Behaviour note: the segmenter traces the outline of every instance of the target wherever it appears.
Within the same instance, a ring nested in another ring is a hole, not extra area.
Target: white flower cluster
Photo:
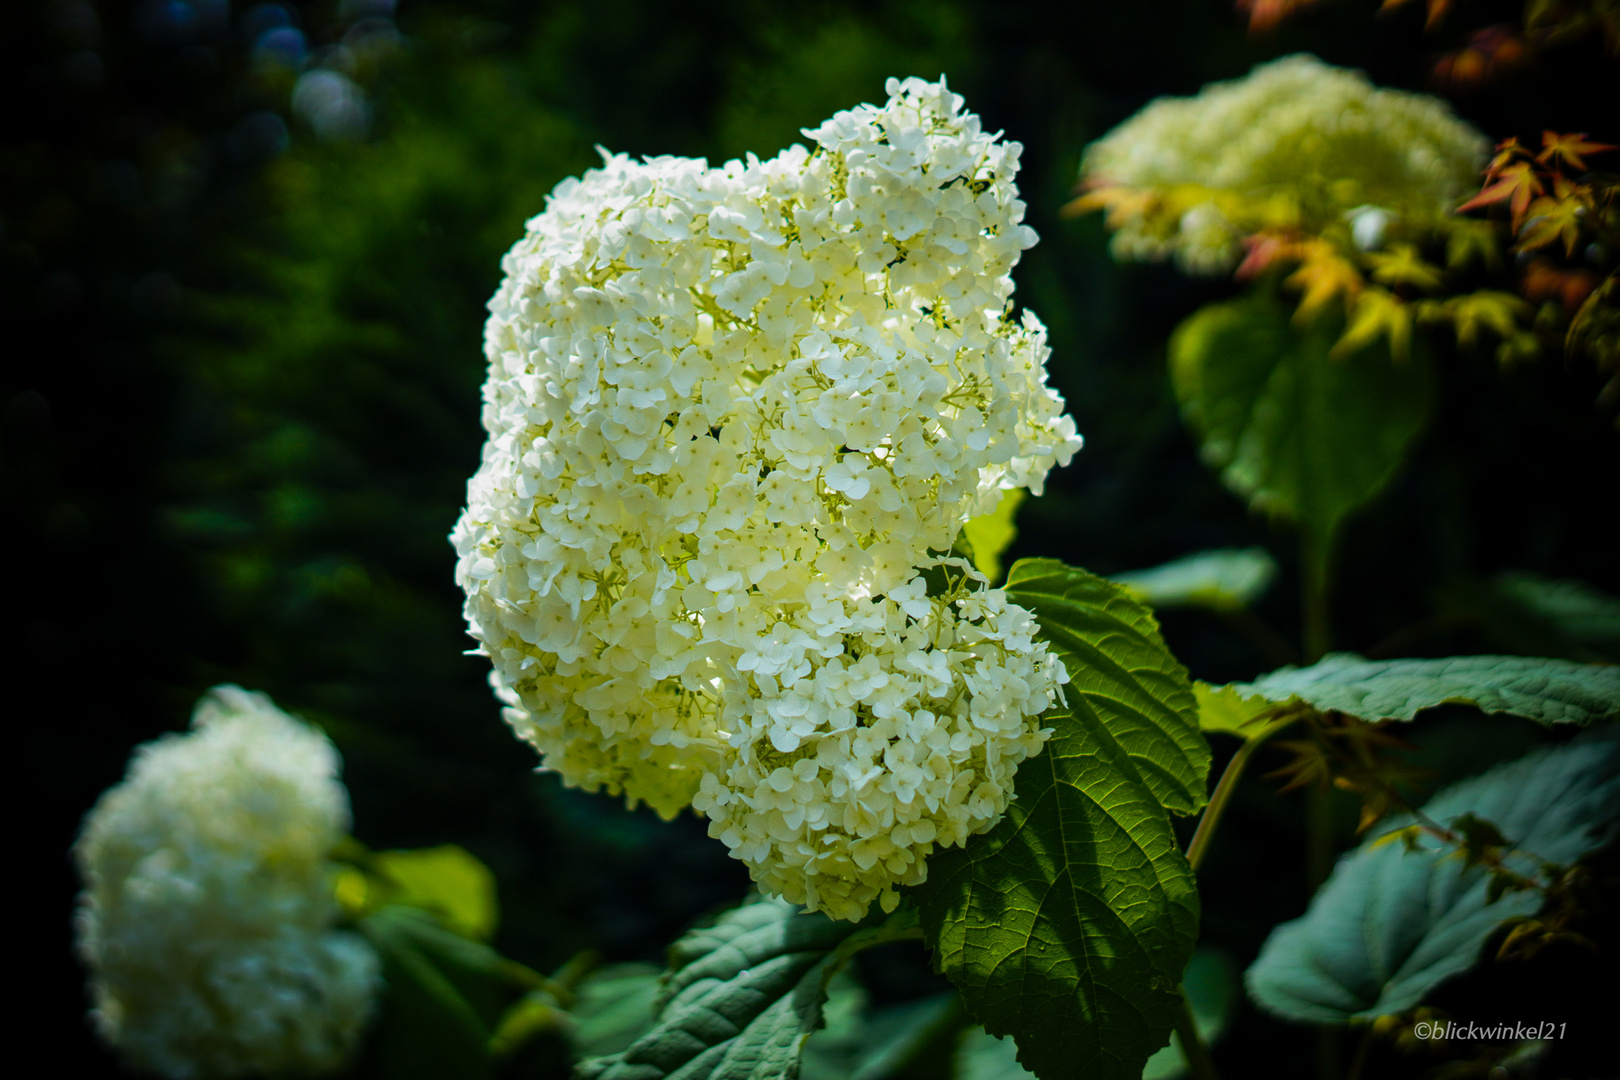
[[[1369,209],[1420,223],[1445,216],[1479,184],[1479,168],[1490,145],[1484,136],[1454,115],[1445,102],[1431,96],[1377,88],[1360,73],[1327,65],[1302,53],[1258,66],[1246,78],[1211,84],[1192,98],[1159,98],[1087,149],[1080,171],[1085,182],[1163,193],[1189,185],[1258,200],[1281,200],[1309,229]],[[1129,259],[1159,259],[1172,254],[1189,270],[1214,273],[1230,268],[1241,253],[1241,232],[1216,200],[1195,201],[1168,234],[1139,219],[1124,221],[1112,240],[1116,256]]]
[[[281,712],[263,695],[221,685],[199,703],[188,735],[166,737],[138,749],[124,782],[106,792],[88,815],[75,851],[86,886],[76,918],[78,948],[92,973],[93,1017],[101,1034],[138,1068],[172,1078],[326,1072],[340,1067],[370,1014],[379,980],[379,958],[360,936],[330,929],[336,914],[327,855],[347,829],[349,799],[337,777],[338,757],[324,736]]]
[[[1034,241],[1013,183],[1020,147],[985,132],[943,83],[890,80],[886,105],[842,112],[777,157],[709,167],[700,159],[607,157],[602,168],[560,185],[509,255],[486,329],[485,452],[453,536],[471,631],[494,662],[509,721],[567,783],[645,801],[667,817],[692,804],[766,888],[839,917],[856,918],[897,884],[922,881],[927,852],[990,827],[1007,807],[1014,768],[1044,741],[1036,722],[1066,675],[1032,633],[1031,616],[958,566],[953,594],[928,596],[921,575],[970,518],[993,509],[1005,488],[1032,487],[1081,444],[1056,392],[1045,385],[1046,333],[1034,316],[1010,317],[1011,267]]]

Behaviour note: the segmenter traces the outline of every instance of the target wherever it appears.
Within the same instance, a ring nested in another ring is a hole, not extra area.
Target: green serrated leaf
[[[1000,579],[1002,570],[1001,557],[1016,538],[1017,530],[1014,520],[1017,510],[1028,494],[1024,489],[1016,488],[1002,493],[998,506],[990,513],[970,520],[962,527],[962,532],[971,550],[975,566],[994,584]]]
[[[723,915],[713,926],[692,931],[670,948],[670,968],[660,985],[655,1024],[621,1053],[582,1061],[576,1069],[580,1080],[791,1080],[798,1076],[801,1049],[808,1036],[820,1026],[830,980],[854,952],[879,942],[916,934],[914,920],[902,913],[876,925],[857,926],[806,913],[778,899],[758,899]]]
[[[1086,697],[1086,713],[1094,714],[1098,735],[1119,746],[1158,801],[1177,814],[1195,814],[1206,803],[1210,749],[1199,732],[1196,707],[1184,667],[1165,649],[1154,615],[1119,585],[1052,559],[1024,559],[1014,565],[1005,587],[1010,599],[1036,613],[1045,640],[1058,652],[1070,674],[1069,705],[1078,709],[1074,695]]]
[[[1324,562],[1343,519],[1378,494],[1395,474],[1432,411],[1435,383],[1432,361],[1420,347],[1398,364],[1382,340],[1346,357],[1329,356],[1343,328],[1339,320],[1323,316],[1302,327],[1294,325],[1288,309],[1271,295],[1258,291],[1238,300],[1204,307],[1176,328],[1169,347],[1173,385],[1185,418],[1201,440],[1201,452],[1228,488],[1262,512],[1297,522]]]
[[[1271,1012],[1301,1022],[1342,1023],[1404,1011],[1418,1005],[1435,986],[1474,965],[1484,944],[1509,919],[1533,914],[1544,901],[1539,891],[1510,892],[1492,901],[1492,875],[1483,867],[1466,865],[1432,837],[1422,837],[1418,851],[1381,840],[1413,825],[1411,817],[1392,818],[1356,850],[1341,859],[1303,917],[1275,929],[1245,978],[1251,998]],[[1491,822],[1513,842],[1503,861],[1520,874],[1535,875],[1542,859],[1568,864],[1600,848],[1613,837],[1620,814],[1620,739],[1609,733],[1535,753],[1443,790],[1423,808],[1427,817],[1449,827],[1466,813]]]
[[[1165,1044],[1178,1007],[1177,987],[1196,938],[1198,903],[1193,877],[1172,830],[1165,804],[1188,811],[1202,805],[1208,762],[1185,672],[1164,647],[1151,613],[1119,586],[1050,560],[1023,560],[1011,568],[1008,596],[1037,612],[1044,636],[1061,650],[1070,676],[1066,702],[1042,718],[1055,731],[1042,753],[1019,766],[1014,801],[998,826],[962,847],[931,856],[928,881],[912,890],[936,962],[962,992],[970,1013],[992,1033],[1017,1037],[1020,1061],[1039,1076],[1137,1080],[1148,1056]]]
[[[1547,724],[1568,723],[1586,724],[1596,720],[1620,717],[1620,666],[1580,664],[1562,660],[1511,656],[1478,656],[1368,661],[1355,654],[1331,654],[1311,667],[1279,669],[1249,684],[1234,685],[1235,691],[1282,702],[1297,698],[1318,709],[1341,711],[1366,721],[1410,720],[1420,711],[1446,704],[1468,705],[1490,713],[1507,713]]]
[[[1231,610],[1247,607],[1260,597],[1275,578],[1278,569],[1275,560],[1262,548],[1210,550],[1187,556],[1154,568],[1114,575],[1112,580],[1129,588],[1134,595],[1153,607],[1197,606],[1218,610]]]
[[[1195,1020],[1206,1045],[1218,1041],[1224,1031],[1236,1004],[1238,980],[1236,968],[1223,951],[1200,948],[1189,963],[1183,983]],[[956,1052],[953,1071],[953,1080],[1027,1080],[1033,1075],[1017,1063],[1017,1050],[1013,1041],[990,1036],[982,1027],[974,1026],[964,1032]],[[1186,1066],[1179,1049],[1179,1037],[1172,1032],[1169,1043],[1149,1058],[1142,1072],[1142,1080],[1170,1080],[1185,1074]]]

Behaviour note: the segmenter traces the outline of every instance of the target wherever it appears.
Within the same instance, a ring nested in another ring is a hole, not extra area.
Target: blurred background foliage
[[[690,815],[668,825],[532,773],[533,757],[501,725],[482,659],[468,656],[446,539],[478,455],[482,307],[499,279],[499,258],[558,181],[593,165],[596,144],[634,154],[771,155],[837,109],[881,98],[885,76],[945,74],[988,125],[1025,144],[1022,188],[1041,241],[1018,268],[1019,298],[1052,328],[1052,379],[1065,395],[1088,447],[1021,511],[1013,557],[1040,553],[1108,574],[1153,566],[1204,548],[1269,546],[1289,571],[1292,541],[1243,509],[1202,464],[1178,417],[1163,360],[1169,329],[1203,303],[1234,294],[1236,285],[1110,260],[1099,218],[1061,219],[1083,147],[1160,93],[1183,94],[1302,49],[1388,85],[1421,90],[1443,42],[1424,36],[1419,4],[1375,20],[1373,0],[1316,6],[1269,34],[1252,34],[1225,0],[1146,0],[1129,4],[563,0],[358,0],[243,4],[221,0],[15,0],[1,9],[0,306],[4,321],[4,504],[12,550],[5,633],[28,816],[13,830],[40,986],[29,1006],[61,1040],[69,1071],[115,1073],[83,1023],[82,975],[70,955],[71,843],[85,809],[121,775],[131,746],[182,725],[201,690],[223,680],[262,690],[328,729],[344,753],[359,838],[376,849],[459,842],[495,869],[501,893],[501,950],[548,971],[586,947],[615,960],[651,960],[691,920],[741,895],[747,876]],[[1396,486],[1349,526],[1338,588],[1336,646],[1417,655],[1490,650],[1566,655],[1569,644],[1535,631],[1482,584],[1503,571],[1575,579],[1620,592],[1611,517],[1620,446],[1589,367],[1551,360],[1507,371],[1439,343],[1439,417]],[[1298,803],[1248,782],[1205,875],[1206,934],[1246,965],[1271,925],[1304,909]],[[1615,142],[1612,65],[1594,37],[1453,100],[1460,112],[1494,138],[1575,129]],[[1166,611],[1169,644],[1201,679],[1239,680],[1275,665],[1264,634],[1237,635],[1209,610]],[[1466,732],[1442,715],[1417,729],[1429,763],[1449,779],[1517,750],[1533,736],[1507,722]],[[1311,1057],[1309,1033],[1280,1029],[1249,1011],[1238,1014],[1218,1059],[1258,1052],[1284,1076]],[[1298,603],[1286,571],[1256,609],[1286,639],[1297,640]],[[877,971],[877,998],[918,990]]]

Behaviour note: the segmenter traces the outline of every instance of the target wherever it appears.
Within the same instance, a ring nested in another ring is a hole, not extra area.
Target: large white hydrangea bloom
[[[606,157],[603,167],[561,184],[503,262],[506,278],[489,305],[484,421],[490,436],[453,538],[471,631],[494,662],[509,721],[566,783],[643,800],[667,817],[692,804],[769,891],[849,919],[898,884],[923,880],[926,853],[989,827],[1006,808],[1016,765],[1043,743],[1036,719],[1057,694],[1063,668],[1032,636],[1031,616],[955,567],[955,595],[928,597],[919,573],[971,517],[992,510],[1004,489],[1040,486],[1054,462],[1066,462],[1081,443],[1057,393],[1045,385],[1046,333],[1034,315],[1012,318],[1010,269],[1034,241],[1013,183],[1020,147],[984,132],[945,84],[890,80],[886,105],[843,111],[775,158],[709,166],[699,159]]]
[[[347,831],[348,797],[337,777],[338,755],[323,735],[281,712],[263,695],[221,685],[199,703],[189,735],[165,737],[137,749],[125,781],[105,793],[88,815],[75,851],[86,886],[76,918],[79,952],[90,969],[96,1027],[135,1066],[170,1078],[325,1072],[341,1066],[371,1011],[379,979],[379,959],[362,937],[330,928],[336,917],[327,855]]]
[[[1334,67],[1301,53],[1258,66],[1245,78],[1211,84],[1193,98],[1158,98],[1086,150],[1080,174],[1087,183],[1166,193],[1189,185],[1250,198],[1286,200],[1308,228],[1356,214],[1427,222],[1446,215],[1479,185],[1479,169],[1490,143],[1482,134],[1453,114],[1446,103],[1431,96],[1377,88],[1358,72]],[[1159,259],[1173,254],[1189,271],[1227,271],[1241,254],[1241,232],[1213,198],[1188,207],[1168,235],[1145,218],[1123,219],[1112,240],[1116,256],[1128,259]]]

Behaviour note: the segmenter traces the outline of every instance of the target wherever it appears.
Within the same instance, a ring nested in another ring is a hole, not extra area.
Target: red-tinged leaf
[[[1298,257],[1299,251],[1297,239],[1288,235],[1271,232],[1263,232],[1243,238],[1247,254],[1234,273],[1236,279],[1242,281],[1251,280],[1273,264],[1286,259]]]
[[[1427,0],[1427,8],[1425,18],[1425,30],[1433,30],[1443,18],[1451,5],[1451,0]],[[1405,6],[1411,0],[1384,0],[1380,10],[1380,14]]]
[[[1589,168],[1583,156],[1617,149],[1616,145],[1588,142],[1586,133],[1559,134],[1547,129],[1543,136],[1543,149],[1535,159],[1543,164],[1554,161],[1583,172]]]
[[[1501,170],[1500,179],[1486,187],[1480,194],[1457,208],[1459,212],[1481,208],[1495,203],[1509,201],[1515,230],[1520,228],[1525,214],[1533,197],[1543,194],[1544,188],[1541,180],[1527,161],[1507,166]]]
[[[1318,0],[1236,0],[1236,9],[1249,15],[1249,29],[1251,33],[1260,33],[1272,30],[1279,24],[1294,15],[1298,10],[1315,4]]]
[[[1535,258],[1525,269],[1521,287],[1524,294],[1531,302],[1540,303],[1550,299],[1557,299],[1568,312],[1578,312],[1599,284],[1596,275],[1585,269],[1566,270],[1544,258]]]
[[[1471,90],[1520,65],[1529,54],[1525,43],[1511,27],[1504,24],[1481,29],[1472,34],[1464,48],[1445,55],[1434,65],[1433,79],[1442,86],[1457,91]]]

